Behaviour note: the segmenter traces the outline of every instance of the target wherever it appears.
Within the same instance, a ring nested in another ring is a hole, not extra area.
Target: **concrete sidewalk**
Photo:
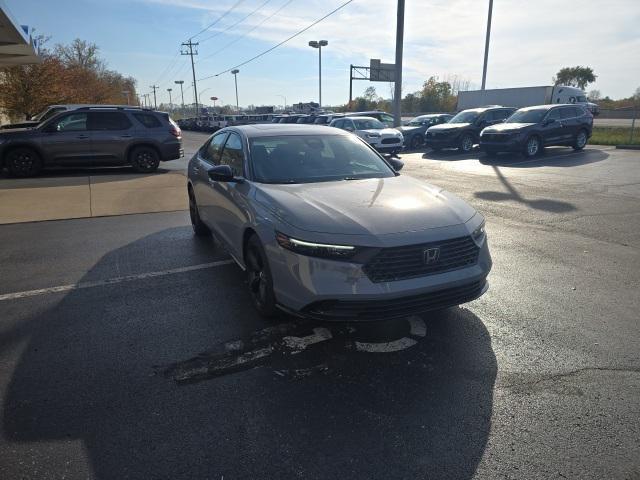
[[[183,171],[161,169],[155,174],[138,174],[125,170],[117,170],[104,174],[65,176],[60,175],[29,179],[0,178],[0,224],[16,223],[51,220],[182,210],[189,208],[186,192],[186,179]]]

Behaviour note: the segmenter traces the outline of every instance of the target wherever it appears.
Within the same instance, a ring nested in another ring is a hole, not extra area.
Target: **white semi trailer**
[[[530,106],[556,103],[567,104],[581,104],[587,107],[594,115],[598,113],[598,106],[588,101],[585,92],[577,88],[568,86],[539,86],[535,87],[528,87],[463,91],[458,93],[457,111],[491,105],[520,108]]]

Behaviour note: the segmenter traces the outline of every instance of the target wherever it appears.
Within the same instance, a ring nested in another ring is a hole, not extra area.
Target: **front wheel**
[[[460,147],[461,151],[466,153],[470,152],[473,148],[474,142],[474,140],[472,136],[468,134],[465,134],[461,140]]]
[[[420,147],[422,143],[422,139],[420,135],[414,135],[411,139],[410,143],[410,147],[413,149],[416,149]]]
[[[580,150],[584,149],[586,145],[588,140],[588,136],[586,131],[584,130],[580,130],[576,136],[573,147],[573,149],[577,151]]]
[[[541,147],[540,139],[535,136],[531,136],[527,141],[525,145],[524,154],[527,158],[532,158],[540,153]]]
[[[253,305],[260,314],[265,317],[270,318],[275,316],[277,312],[276,302],[273,287],[273,282],[268,262],[264,249],[258,237],[254,234],[249,240],[246,247],[245,260],[247,276],[247,280]]]
[[[158,153],[154,148],[145,146],[135,148],[131,151],[129,160],[135,170],[140,173],[150,173],[158,169],[160,161]]]
[[[32,149],[24,147],[20,147],[11,150],[5,158],[6,165],[12,175],[16,177],[28,177],[37,175],[42,170],[43,166],[42,160],[38,153]]]

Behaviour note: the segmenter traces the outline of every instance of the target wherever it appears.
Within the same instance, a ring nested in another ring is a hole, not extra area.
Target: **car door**
[[[220,165],[229,165],[237,178],[242,179],[241,181],[223,182],[211,181],[213,212],[221,240],[225,242],[230,253],[238,258],[242,258],[242,240],[244,227],[249,220],[248,205],[246,198],[249,188],[248,182],[244,181],[246,162],[245,149],[240,135],[235,132],[230,132],[224,146],[220,160]]]
[[[219,228],[216,222],[215,209],[216,195],[213,189],[213,181],[209,178],[208,171],[213,167],[219,164],[224,144],[228,136],[228,132],[222,132],[212,136],[198,151],[189,165],[190,170],[189,175],[193,182],[195,195],[199,213],[202,220],[212,229],[217,233]]]
[[[91,135],[88,129],[88,112],[73,112],[75,113],[62,114],[54,119],[43,128],[39,143],[45,157],[45,162],[63,165],[72,165],[91,161],[92,155]]]
[[[107,112],[95,111],[89,113],[89,128],[92,138],[92,147],[94,162],[102,164],[123,164],[127,161],[126,157],[128,149],[134,136],[134,129],[133,125],[125,113],[121,112]]]
[[[561,142],[563,126],[561,121],[560,110],[559,108],[555,108],[548,112],[541,124],[541,133],[544,145],[555,145]]]
[[[560,133],[560,138],[563,143],[570,143],[575,137],[577,133],[579,125],[577,108],[572,106],[568,106],[566,107],[561,107],[560,112],[562,127],[563,127]]]

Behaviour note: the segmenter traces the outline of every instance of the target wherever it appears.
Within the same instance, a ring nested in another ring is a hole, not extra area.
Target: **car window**
[[[357,130],[378,129],[382,129],[386,126],[381,122],[374,118],[370,118],[368,119],[358,119],[350,121],[350,123],[354,124]]]
[[[216,165],[219,164],[221,154],[223,146],[228,135],[227,132],[224,132],[213,136],[209,143],[205,145],[201,152],[201,158],[212,163]]]
[[[497,110],[493,112],[494,114],[494,120],[503,120],[509,117],[512,112],[511,110],[505,110]]]
[[[76,113],[74,114],[67,115],[58,120],[54,124],[53,129],[58,132],[69,131],[87,131],[87,113]]]
[[[99,131],[126,130],[131,127],[131,123],[125,114],[120,112],[92,112],[90,115],[90,129]]]
[[[151,114],[143,113],[133,113],[133,117],[143,125],[148,128],[156,128],[161,126],[161,124],[157,117]]]
[[[54,107],[56,108],[51,108],[38,116],[34,117],[34,120],[41,122],[43,122],[48,119],[63,111],[65,111],[65,107]]]
[[[560,120],[560,112],[558,108],[551,110],[548,114],[546,118],[546,120]]]
[[[230,133],[227,141],[224,147],[220,161],[220,165],[229,165],[232,169],[234,176],[243,176],[244,168],[243,169],[244,156],[241,139],[237,133]]]
[[[569,119],[574,118],[577,116],[574,107],[563,107],[559,110],[561,110],[560,114],[562,119]]]
[[[394,121],[394,117],[390,115],[386,114],[381,114],[380,116],[380,120],[385,123],[389,125],[393,125]]]
[[[250,140],[251,162],[256,181],[263,183],[311,183],[336,180],[354,180],[364,178],[383,178],[395,176],[393,170],[369,147],[353,135],[336,134],[338,135],[310,135],[257,137]]]
[[[334,125],[334,127],[339,128],[343,128],[345,120],[337,120]]]

